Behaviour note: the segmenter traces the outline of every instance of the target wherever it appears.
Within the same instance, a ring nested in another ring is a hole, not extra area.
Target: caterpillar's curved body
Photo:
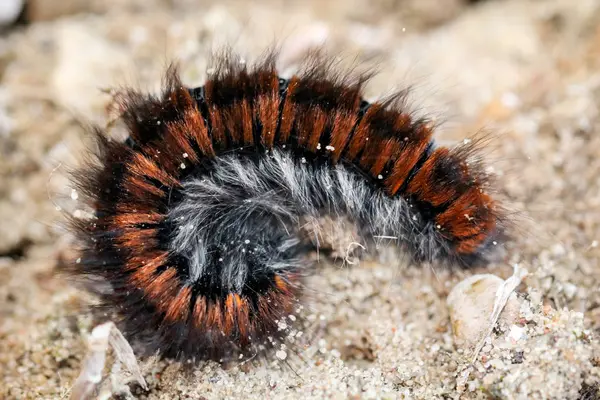
[[[497,205],[484,191],[485,177],[477,163],[467,163],[473,147],[463,146],[454,151],[432,145],[432,125],[405,110],[400,101],[370,104],[361,99],[361,79],[351,82],[333,75],[327,66],[316,66],[288,80],[280,79],[271,60],[252,69],[234,61],[227,61],[199,89],[184,88],[174,68],[168,72],[163,94],[159,98],[128,92],[121,98],[122,117],[131,136],[123,144],[98,135],[98,162],[82,169],[77,182],[96,212],[95,219],[75,222],[85,246],[77,273],[103,277],[112,286],[102,299],[121,310],[127,332],[139,334],[165,355],[221,359],[251,346],[268,346],[279,333],[278,323],[295,312],[308,262],[303,257],[308,248],[299,231],[303,218],[342,217],[352,222],[364,243],[376,236],[391,236],[416,261],[442,261],[467,265],[483,260],[501,233]]]

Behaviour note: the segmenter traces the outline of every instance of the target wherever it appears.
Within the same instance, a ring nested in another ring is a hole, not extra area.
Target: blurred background
[[[455,142],[481,130],[495,132],[491,170],[499,176],[502,192],[516,211],[518,238],[509,244],[507,262],[492,269],[506,278],[513,262],[523,262],[533,273],[526,284],[540,291],[549,307],[585,312],[585,328],[595,331],[600,325],[600,0],[304,0],[222,1],[194,0],[0,0],[0,366],[0,398],[60,398],[67,395],[85,352],[84,337],[92,324],[82,311],[89,301],[55,274],[57,266],[71,255],[71,238],[62,231],[63,212],[77,212],[77,195],[71,192],[66,172],[78,162],[86,140],[80,121],[106,122],[110,88],[129,85],[151,91],[157,90],[167,62],[179,60],[186,85],[202,85],[211,53],[227,43],[250,61],[272,45],[281,47],[280,68],[292,70],[307,49],[321,46],[349,61],[375,65],[380,72],[367,87],[367,96],[373,98],[412,85],[414,105],[444,123],[436,136],[443,142]],[[349,366],[357,358],[366,363],[354,366],[368,389],[397,391],[413,384],[410,395],[427,399],[427,388],[439,387],[438,394],[451,392],[453,371],[448,358],[428,356],[431,343],[447,343],[448,318],[443,299],[453,284],[470,272],[440,272],[442,279],[412,269],[397,271],[375,267],[366,271],[326,272],[320,290],[338,293],[314,307],[329,320],[323,329],[323,338]],[[375,322],[396,315],[415,329],[403,343]],[[388,376],[386,371],[399,371],[404,362],[428,372],[409,379]],[[152,393],[174,393],[159,376]],[[376,355],[385,346],[396,349],[385,356]],[[316,379],[334,374],[317,368]],[[364,331],[372,321],[377,333]],[[382,376],[369,375],[375,368]],[[263,392],[250,388],[246,394]]]

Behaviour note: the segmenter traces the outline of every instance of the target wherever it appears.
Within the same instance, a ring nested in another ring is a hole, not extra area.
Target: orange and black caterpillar
[[[312,269],[306,254],[311,250],[301,231],[305,218],[344,218],[351,221],[364,244],[376,237],[388,237],[416,261],[437,261],[468,266],[485,261],[504,234],[500,206],[486,193],[487,182],[472,142],[452,150],[433,145],[433,124],[406,109],[403,93],[383,102],[366,102],[360,94],[367,77],[353,79],[335,72],[330,62],[313,60],[303,72],[288,79],[278,77],[273,55],[252,68],[230,56],[222,59],[203,87],[191,89],[182,85],[176,68],[169,68],[160,98],[127,89],[118,95],[119,108],[130,137],[124,142],[110,140],[99,129],[94,159],[76,174],[76,184],[96,213],[93,219],[73,221],[73,227],[83,245],[80,262],[73,268],[76,274],[103,278],[111,288],[99,293],[105,305],[118,309],[126,332],[147,344],[147,349],[171,357],[227,360],[241,352],[249,355],[277,346],[289,331],[280,327],[296,313],[301,298],[303,277]]]

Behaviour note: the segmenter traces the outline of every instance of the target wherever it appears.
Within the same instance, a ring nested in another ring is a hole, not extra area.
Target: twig
[[[490,316],[489,324],[487,332],[480,340],[475,348],[471,362],[472,365],[476,360],[487,339],[492,332],[496,324],[501,313],[513,292],[520,284],[528,273],[526,269],[519,266],[519,264],[515,264],[513,268],[513,275],[502,283],[497,290],[493,310]]]
[[[133,376],[136,381],[145,389],[147,389],[147,385],[142,375],[131,347],[120,331],[116,327],[113,322],[108,322],[95,327],[92,331],[89,339],[88,352],[81,371],[73,386],[71,394],[71,400],[79,400],[88,399],[97,386],[102,380],[102,372],[104,368],[106,360],[106,355],[109,345],[113,348],[115,354],[120,363],[124,365]]]

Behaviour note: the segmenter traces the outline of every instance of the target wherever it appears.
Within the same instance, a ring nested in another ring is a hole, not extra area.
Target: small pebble
[[[2,0],[0,3],[0,27],[6,27],[12,25],[16,21],[20,14],[23,8],[24,4],[24,0]]]
[[[504,281],[495,275],[485,274],[472,276],[458,283],[452,290],[447,299],[455,345],[459,349],[471,350],[489,329],[489,321],[494,305],[497,290]],[[519,315],[520,302],[514,292],[510,297],[499,319],[500,325],[507,327],[513,324]]]

